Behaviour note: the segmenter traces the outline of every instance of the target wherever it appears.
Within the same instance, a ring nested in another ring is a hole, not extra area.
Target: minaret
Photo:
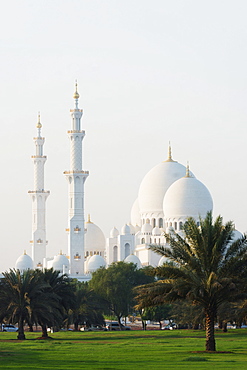
[[[75,108],[71,110],[72,126],[70,131],[68,131],[68,135],[70,143],[70,170],[64,172],[67,179],[69,187],[68,192],[69,201],[68,210],[68,253],[70,257],[70,275],[84,275],[84,232],[85,234],[84,225],[84,183],[89,173],[88,171],[82,171],[82,141],[85,135],[85,131],[81,130],[81,119],[83,112],[82,110],[78,108],[78,103],[79,95],[77,89],[77,84],[76,82],[74,95],[75,103]]]
[[[43,155],[43,147],[45,138],[41,137],[41,131],[42,125],[40,121],[40,115],[38,116],[37,131],[37,137],[34,138],[34,142],[36,147],[36,155],[32,156],[34,164],[34,190],[28,192],[32,199],[32,230],[33,240],[31,241],[32,247],[32,258],[34,262],[34,268],[43,268],[43,263],[46,256],[46,247],[47,243],[46,238],[46,223],[45,219],[46,213],[46,200],[50,193],[49,191],[44,191],[44,165],[46,161],[46,156]]]

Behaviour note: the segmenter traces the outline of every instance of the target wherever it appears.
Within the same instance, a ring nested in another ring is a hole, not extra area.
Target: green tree
[[[75,330],[78,330],[80,324],[86,324],[86,326],[95,325],[104,325],[105,321],[102,312],[102,303],[99,296],[89,287],[88,283],[80,282],[74,282],[75,288],[75,302],[74,306],[70,311],[69,322],[74,324]]]
[[[140,287],[137,299],[142,306],[143,295],[148,295],[148,302],[149,306],[184,299],[188,299],[193,304],[203,307],[205,315],[206,339],[206,351],[216,351],[214,331],[214,325],[217,312],[220,306],[226,302],[238,299],[246,294],[247,256],[247,244],[246,237],[232,243],[232,239],[234,227],[232,222],[223,223],[222,217],[218,216],[213,223],[212,212],[209,212],[205,219],[200,219],[200,227],[192,217],[184,225],[184,238],[174,232],[170,234],[165,235],[170,246],[169,248],[162,246],[149,246],[153,251],[167,257],[170,262],[166,262],[163,266],[154,269],[153,273],[161,279],[153,284]]]
[[[144,269],[137,270],[137,266],[131,263],[118,262],[112,264],[107,268],[101,268],[94,272],[88,285],[94,290],[96,294],[100,296],[104,304],[105,310],[115,315],[121,328],[120,321],[122,317],[126,317],[133,310],[134,300],[134,296],[133,289],[135,286],[153,281],[153,277],[147,276]]]
[[[41,278],[45,284],[44,288],[42,292],[32,303],[32,321],[40,325],[42,329],[42,338],[48,338],[47,327],[60,327],[67,318],[69,314],[69,310],[73,309],[75,302],[74,286],[68,276],[60,273],[59,271],[51,269],[45,269],[41,274]]]
[[[45,288],[46,284],[41,278],[41,273],[37,270],[27,270],[22,273],[18,270],[11,270],[8,272],[2,273],[4,277],[1,282],[0,297],[1,306],[4,307],[5,317],[8,321],[12,321],[14,323],[18,322],[18,339],[25,339],[24,328],[25,322],[29,322],[31,317],[32,309],[32,302],[40,296]]]

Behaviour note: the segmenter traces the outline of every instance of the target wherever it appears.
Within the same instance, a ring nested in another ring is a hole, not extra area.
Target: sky
[[[130,220],[130,210],[137,196],[140,183],[150,169],[167,158],[168,143],[171,142],[173,158],[184,165],[189,161],[191,171],[208,187],[214,202],[214,215],[222,215],[225,221],[232,220],[241,232],[247,231],[246,161],[247,113],[247,28],[246,24],[247,2],[243,0],[172,0],[11,0],[0,2],[0,123],[1,132],[0,159],[1,171],[0,194],[1,250],[0,271],[7,270],[25,250],[31,256],[31,201],[28,191],[33,189],[33,163],[30,156],[35,155],[34,141],[38,112],[41,114],[42,134],[45,138],[44,153],[47,157],[45,168],[45,189],[51,192],[47,202],[47,256],[52,256],[60,251],[67,252],[68,202],[68,187],[63,172],[69,169],[70,152],[67,131],[71,128],[70,111],[74,106],[73,96],[76,79],[80,95],[79,106],[83,109],[82,128],[86,133],[83,143],[83,169],[91,172],[85,184],[85,215],[90,213],[92,221],[100,227],[107,237],[114,225],[119,229]]]

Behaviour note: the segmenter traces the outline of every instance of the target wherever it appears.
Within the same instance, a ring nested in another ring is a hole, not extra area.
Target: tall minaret
[[[82,110],[78,108],[78,103],[79,95],[77,89],[77,84],[76,82],[74,95],[75,103],[75,108],[71,110],[72,123],[72,127],[70,131],[68,131],[68,135],[70,143],[70,170],[64,172],[69,184],[68,194],[69,198],[68,215],[68,253],[70,257],[70,275],[84,275],[84,194],[84,183],[89,173],[88,171],[82,171],[82,141],[85,135],[85,131],[81,130],[81,119],[83,112]]]
[[[32,156],[34,164],[34,190],[28,192],[32,199],[32,228],[33,240],[31,241],[32,247],[32,258],[34,262],[34,268],[43,268],[44,259],[46,256],[46,223],[45,219],[46,213],[46,200],[50,193],[49,191],[44,191],[44,165],[46,161],[46,156],[43,155],[43,147],[45,138],[41,137],[41,131],[42,125],[40,121],[40,115],[38,116],[37,131],[37,137],[34,138],[34,142],[36,147],[36,155]]]

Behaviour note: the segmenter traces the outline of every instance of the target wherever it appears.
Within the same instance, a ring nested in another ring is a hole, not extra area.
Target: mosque
[[[162,264],[162,258],[147,248],[151,244],[166,245],[166,240],[164,234],[174,230],[182,235],[182,227],[187,218],[191,216],[199,223],[199,216],[205,217],[207,212],[213,210],[213,202],[210,193],[204,184],[198,180],[190,170],[187,164],[187,168],[173,159],[170,144],[168,150],[168,157],[149,171],[143,179],[139,188],[138,196],[132,207],[130,216],[131,222],[125,224],[120,231],[113,227],[108,238],[105,237],[101,229],[91,221],[90,215],[85,223],[84,216],[84,184],[90,172],[82,170],[82,144],[85,132],[81,127],[81,119],[84,111],[79,108],[79,95],[76,84],[74,96],[75,107],[70,111],[71,117],[71,127],[67,134],[70,142],[70,169],[64,172],[68,185],[68,226],[66,230],[68,234],[68,254],[61,253],[53,257],[46,256],[46,201],[50,193],[44,189],[44,166],[47,159],[43,152],[43,148],[45,139],[41,136],[42,125],[39,117],[37,127],[37,135],[34,139],[36,153],[32,158],[34,165],[34,190],[29,191],[32,203],[32,258],[25,253],[17,259],[15,268],[22,271],[29,268],[52,268],[82,281],[90,280],[92,272],[103,266],[107,266],[116,261],[134,262],[138,268],[149,265],[154,266]],[[235,237],[241,237],[240,233],[236,231]]]

